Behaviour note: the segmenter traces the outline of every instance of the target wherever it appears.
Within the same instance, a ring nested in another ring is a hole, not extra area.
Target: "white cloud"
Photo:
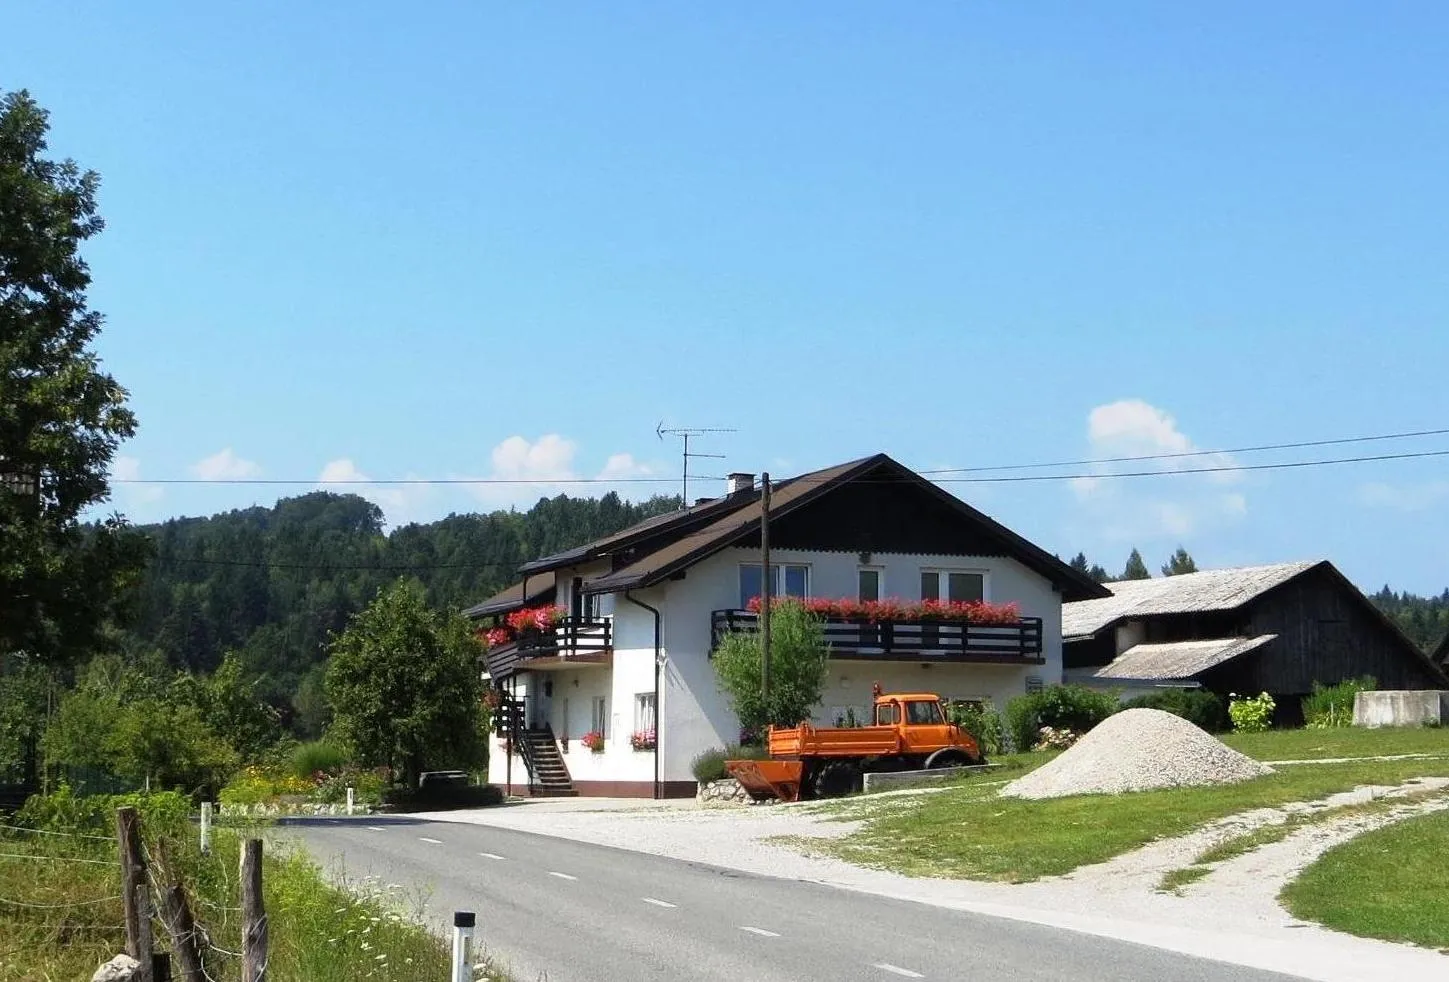
[[[1407,512],[1423,511],[1449,499],[1449,481],[1440,480],[1416,484],[1398,485],[1376,482],[1363,485],[1359,489],[1359,497],[1367,505]]]
[[[577,445],[557,434],[546,434],[533,443],[518,435],[509,437],[492,449],[493,477],[500,479],[568,480],[574,477],[572,464]]]
[[[625,479],[657,476],[657,470],[654,466],[639,462],[630,453],[616,453],[608,457],[598,477],[605,480]]]
[[[358,494],[381,507],[389,524],[398,526],[426,519],[421,510],[431,496],[432,490],[428,485],[384,485],[368,484],[373,479],[348,458],[340,458],[326,462],[318,478],[318,488],[342,494]]]
[[[257,477],[262,473],[262,469],[257,463],[242,458],[235,454],[232,448],[228,447],[193,464],[191,470],[196,477],[206,480],[239,480]]]
[[[1224,486],[1239,483],[1244,477],[1229,454],[1203,453],[1170,413],[1139,399],[1124,399],[1093,408],[1086,419],[1089,456],[1097,462],[1089,467],[1091,474],[1068,482],[1078,502],[1094,526],[1107,540],[1125,542],[1183,539],[1207,527],[1235,521],[1247,514],[1247,497],[1240,491],[1224,491]],[[1143,471],[1179,472],[1208,467],[1229,469],[1202,474],[1185,474],[1169,478],[1111,478],[1112,474]],[[1151,460],[1122,460],[1122,458],[1159,457]]]
[[[113,492],[123,507],[128,509],[156,502],[164,497],[164,488],[157,485],[135,484],[115,484],[113,488]],[[110,474],[113,482],[130,482],[142,480],[141,465],[138,458],[125,455],[117,455],[112,459]]]

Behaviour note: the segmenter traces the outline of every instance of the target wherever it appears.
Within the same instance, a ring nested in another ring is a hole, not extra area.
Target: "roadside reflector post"
[[[346,814],[351,817],[354,814],[355,800],[355,788],[350,785],[346,788]]]
[[[213,803],[204,800],[201,804],[200,833],[200,849],[203,854],[209,853],[210,845]]]
[[[455,911],[452,953],[452,970],[450,982],[473,982],[470,962],[470,950],[477,916],[471,911]]]

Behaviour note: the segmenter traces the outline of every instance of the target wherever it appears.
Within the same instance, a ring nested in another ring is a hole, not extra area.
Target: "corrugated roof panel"
[[[1261,647],[1277,637],[1273,633],[1254,637],[1143,644],[1136,645],[1124,652],[1110,664],[1095,672],[1095,678],[1130,680],[1187,680],[1207,670]]]

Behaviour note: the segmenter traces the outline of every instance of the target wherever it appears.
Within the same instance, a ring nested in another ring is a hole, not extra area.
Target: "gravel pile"
[[[1173,714],[1154,709],[1134,708],[1110,716],[1056,759],[1004,787],[1001,795],[1033,799],[1095,793],[1116,793],[1172,787],[1234,783],[1271,773],[1273,769],[1232,749],[1193,724]]]

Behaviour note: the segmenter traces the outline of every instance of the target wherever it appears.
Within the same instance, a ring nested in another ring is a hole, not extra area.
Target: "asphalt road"
[[[374,816],[366,819],[299,819],[287,824],[324,865],[341,861],[350,876],[370,875],[430,891],[430,912],[439,930],[451,930],[453,910],[477,911],[480,941],[509,968],[517,982],[687,982],[761,980],[844,982],[900,979],[1113,982],[1284,982],[1288,977],[1044,926],[872,896],[796,880],[774,879],[588,844],[484,826]]]

